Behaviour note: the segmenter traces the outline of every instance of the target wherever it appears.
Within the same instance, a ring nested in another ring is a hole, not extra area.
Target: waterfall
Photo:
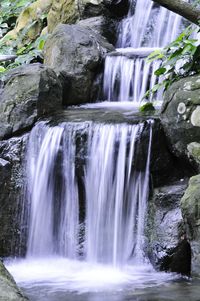
[[[146,0],[137,0],[135,5],[135,0],[129,0],[129,11],[127,16],[121,23],[119,29],[119,34],[116,52],[112,53],[106,57],[105,63],[104,82],[103,88],[104,94],[104,98],[109,101],[127,101],[140,102],[146,91],[159,82],[158,78],[154,74],[155,70],[159,68],[161,62],[156,62],[148,63],[145,61],[147,56],[154,50],[165,46],[177,37],[180,31],[181,23],[181,18],[180,16],[154,4],[152,1]],[[162,92],[157,94],[154,98],[161,101],[162,96]],[[152,97],[148,99],[151,101]]]
[[[30,221],[28,247],[28,255],[33,257],[62,256],[73,259],[85,258],[86,262],[97,263],[104,263],[116,266],[125,264],[130,260],[141,262],[145,261],[144,248],[144,233],[145,215],[147,203],[149,182],[149,171],[152,127],[150,120],[147,124],[141,123],[137,125],[121,124],[114,125],[89,122],[79,123],[64,123],[52,128],[43,122],[38,123],[32,131],[30,136],[27,155],[28,173],[28,188],[30,203]],[[145,158],[146,166],[144,170],[138,170],[135,166],[137,159],[138,148],[142,142],[142,137],[144,129],[148,127],[149,135],[148,151]],[[85,193],[84,231],[80,230],[84,222],[79,219],[82,214],[79,199],[78,174],[77,157],[81,157],[84,163],[82,179]],[[84,242],[82,252],[80,240]]]
[[[28,255],[37,256],[44,256],[58,254],[72,258],[76,257],[77,250],[78,210],[79,210],[77,185],[75,179],[75,151],[74,132],[73,128],[68,127],[67,137],[64,137],[64,127],[57,126],[52,128],[48,127],[42,122],[32,130],[29,141],[27,158],[28,170],[28,184],[29,198],[31,203],[30,220],[30,226],[28,246]],[[59,164],[59,160],[62,160],[62,164]]]

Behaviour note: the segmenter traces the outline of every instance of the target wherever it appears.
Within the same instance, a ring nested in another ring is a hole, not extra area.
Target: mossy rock
[[[37,0],[37,1],[31,4],[22,11],[17,20],[15,28],[11,31],[10,31],[4,36],[3,40],[4,40],[6,44],[10,44],[12,41],[17,39],[22,31],[26,31],[24,35],[23,39],[24,40],[19,43],[18,47],[22,47],[23,45],[35,40],[41,33],[43,28],[43,24],[42,20],[44,15],[48,13],[50,9],[52,4],[52,0]]]
[[[188,236],[189,236],[191,242],[193,255],[192,264],[193,268],[193,272],[200,274],[200,255],[199,257],[200,251],[200,175],[193,176],[195,177],[190,178],[189,185],[182,199],[181,200],[181,207],[184,220],[187,227]]]

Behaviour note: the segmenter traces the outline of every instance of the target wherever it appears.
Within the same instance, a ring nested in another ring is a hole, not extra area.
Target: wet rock
[[[63,104],[68,105],[86,103],[91,102],[91,92],[94,80],[102,68],[103,58],[108,51],[113,50],[113,46],[100,36],[96,34],[91,30],[78,25],[69,25],[59,24],[53,33],[47,41],[45,47],[45,64],[55,70],[62,81],[63,87]]]
[[[185,163],[184,167],[179,160],[173,156],[173,155],[169,150],[166,139],[161,122],[158,118],[152,119],[151,123],[152,131],[151,151],[150,164],[151,180],[153,187],[158,187],[172,183],[180,179],[191,175],[191,170]],[[149,145],[150,133],[150,126],[149,122],[146,122],[141,136],[140,142],[136,148],[136,159],[134,163],[137,170],[144,170],[146,166],[145,158],[147,158],[147,154]]]
[[[173,84],[167,91],[165,94],[164,101],[162,108],[162,113],[161,117],[162,123],[164,127],[165,132],[170,143],[171,148],[175,155],[184,159],[184,160],[188,160],[188,156],[190,152],[188,149],[188,145],[191,143],[200,143],[200,75],[196,75],[181,79]],[[198,162],[195,162],[195,166],[198,163]]]
[[[51,114],[61,108],[61,85],[54,71],[39,64],[34,64],[30,65],[27,65],[14,69],[6,74],[2,80],[2,84],[3,88],[0,95],[0,139],[21,133],[33,126],[33,125],[38,118]]]
[[[21,235],[23,231],[25,233],[26,229],[25,224],[21,225],[20,218],[21,220],[21,215],[24,211],[23,203],[24,199],[24,181],[25,173],[24,166],[25,148],[27,140],[28,135],[23,135],[25,136],[10,139],[6,141],[1,141],[0,145],[0,209],[1,207],[0,214],[0,256],[3,257],[12,256],[23,255],[25,250],[25,241],[22,241],[21,238],[25,239],[25,235]],[[25,207],[28,209],[28,206]]]
[[[151,261],[155,266],[159,268],[160,259],[165,256],[170,249],[176,247],[180,234],[184,230],[184,225],[180,207],[180,202],[183,195],[187,186],[187,181],[180,181],[169,186],[165,186],[157,188],[153,190],[153,194],[149,202],[148,223],[147,232],[146,234],[149,240],[148,255]]]
[[[18,287],[17,286],[13,278],[7,270],[1,261],[0,262],[0,300],[5,301],[28,301],[28,298],[24,297],[22,293]]]
[[[165,271],[174,272],[180,274],[184,276],[191,276],[191,248],[190,244],[187,240],[185,236],[184,238],[181,238],[181,239],[176,247],[171,249],[167,252],[167,255],[162,258],[161,261],[161,265],[160,267],[161,271]]]
[[[191,178],[190,177],[189,185],[184,195],[181,200],[181,207],[184,220],[187,225],[187,233],[191,243],[193,255],[192,265],[193,271],[198,273],[199,275],[200,273],[200,219],[200,204],[199,200],[200,196],[200,175],[198,175]]]

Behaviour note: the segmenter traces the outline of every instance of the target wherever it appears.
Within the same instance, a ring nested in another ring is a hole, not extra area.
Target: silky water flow
[[[126,123],[111,124],[87,121],[81,122],[66,122],[53,126],[45,122],[39,122],[31,131],[27,148],[26,163],[27,176],[24,217],[28,224],[27,239],[27,258],[8,262],[7,267],[28,296],[31,301],[98,301],[127,301],[134,290],[139,290],[139,294],[152,287],[156,290],[159,285],[165,285],[175,277],[170,274],[155,272],[148,259],[146,252],[147,240],[145,236],[145,227],[147,207],[149,192],[149,172],[150,164],[153,121],[149,120],[135,125]],[[104,88],[105,98],[111,101],[131,100],[135,102],[139,100],[149,84],[153,85],[156,81],[155,76],[150,74],[159,65],[144,65],[144,58],[152,47],[163,47],[160,43],[164,28],[169,28],[165,34],[166,43],[172,38],[171,25],[176,21],[173,37],[177,34],[180,20],[166,10],[153,7],[150,0],[140,0],[134,5],[134,1],[130,3],[129,15],[122,21],[117,47],[116,54],[106,56],[104,79]],[[166,15],[167,23],[156,32],[155,19],[162,18]],[[145,145],[146,151],[143,155],[138,151],[143,140],[144,133],[148,133],[148,141]],[[142,168],[139,167],[138,160],[143,160]],[[151,31],[151,39],[147,37]],[[140,300],[135,297],[130,300]],[[144,6],[146,6],[144,19]]]
[[[154,73],[160,66],[160,61],[155,61],[151,63],[147,63],[146,59],[149,54],[155,50],[165,46],[176,38],[180,32],[182,20],[180,16],[171,12],[165,8],[156,6],[152,1],[146,0],[139,0],[135,2],[134,0],[129,0],[129,10],[128,14],[121,23],[119,27],[119,35],[117,43],[117,48],[115,52],[107,55],[105,62],[104,81],[103,85],[104,99],[110,101],[121,101],[125,102],[129,101],[136,102],[140,102],[148,89],[152,89],[154,85],[159,83],[158,77]],[[154,100],[162,101],[162,92],[161,90],[154,96]],[[152,101],[152,95],[146,97],[147,100]]]
[[[92,292],[119,291],[128,290],[134,286],[138,288],[161,284],[172,277],[168,274],[155,272],[146,256],[146,241],[144,229],[146,217],[147,201],[149,193],[149,169],[151,152],[152,130],[153,121],[149,121],[135,125],[127,124],[106,124],[90,122],[76,123],[62,123],[56,126],[50,126],[44,122],[38,123],[33,129],[30,134],[27,152],[27,198],[26,203],[30,202],[29,217],[28,245],[26,258],[8,263],[8,268],[18,282],[32,300],[57,300],[57,293],[61,291],[67,293],[77,292],[82,294]],[[143,169],[137,169],[138,151],[142,142],[144,132],[148,132],[147,151],[142,160],[145,164]]]

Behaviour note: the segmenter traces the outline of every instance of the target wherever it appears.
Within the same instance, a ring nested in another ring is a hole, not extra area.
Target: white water
[[[28,196],[31,203],[29,237],[27,259],[8,263],[7,267],[20,285],[26,288],[48,286],[56,290],[76,291],[80,292],[114,290],[120,290],[130,286],[141,287],[156,285],[172,277],[163,273],[159,274],[155,272],[145,256],[145,239],[144,232],[149,183],[149,170],[151,147],[152,126],[150,120],[148,124],[149,138],[147,157],[143,159],[147,167],[142,171],[135,171],[134,164],[136,158],[136,150],[139,145],[144,127],[143,123],[137,125],[117,124],[96,124],[91,122],[79,123],[66,123],[53,127],[49,127],[43,122],[36,125],[30,136],[27,156]],[[83,226],[79,219],[79,209],[76,158],[81,158],[84,163],[86,157],[83,179],[86,198],[85,231],[80,230]]]
[[[143,289],[160,285],[175,278],[173,274],[159,273],[154,271],[150,265],[143,266],[135,265],[127,265],[120,269],[112,266],[99,264],[92,264],[87,262],[81,261],[70,260],[66,258],[58,257],[52,257],[54,258],[24,260],[8,263],[7,267],[18,283],[28,292],[29,290],[34,292],[34,296],[38,296],[33,300],[43,300],[42,294],[49,295],[55,294],[55,301],[60,300],[58,296],[61,291],[80,294],[93,292],[98,293],[108,293],[110,292],[119,293],[123,291],[132,292],[137,289]],[[107,299],[105,294],[103,300]],[[71,300],[66,297],[64,300]]]
[[[155,70],[159,68],[160,62],[147,63],[145,59],[151,48],[151,51],[165,46],[177,37],[180,31],[181,23],[181,17],[178,15],[173,13],[162,7],[156,7],[151,0],[137,0],[135,8],[134,5],[135,1],[130,0],[130,6],[128,16],[120,23],[119,36],[117,44],[117,54],[113,54],[107,56],[105,61],[104,82],[103,86],[104,98],[109,101],[125,101],[140,102],[144,96],[145,92],[153,87],[154,85],[159,83],[158,79],[154,74]],[[154,100],[162,100],[162,90],[154,96]],[[149,101],[152,101],[152,95],[150,98],[146,97]]]
[[[28,188],[31,205],[30,214],[30,225],[27,256],[42,257],[57,255],[78,259],[79,229],[79,207],[76,168],[76,157],[77,153],[76,138],[79,134],[82,140],[85,134],[87,145],[79,145],[85,153],[86,163],[84,181],[84,188],[86,196],[85,233],[84,242],[85,240],[84,256],[88,262],[95,262],[108,263],[115,266],[124,264],[130,259],[137,259],[140,253],[140,261],[143,257],[143,251],[144,219],[148,194],[148,181],[151,139],[151,123],[149,123],[150,134],[148,155],[146,159],[146,171],[133,171],[136,143],[140,138],[144,124],[134,125],[119,124],[115,125],[103,124],[95,124],[87,123],[68,123],[53,127],[49,127],[44,123],[40,123],[32,130],[29,141],[27,163],[28,161]]]

